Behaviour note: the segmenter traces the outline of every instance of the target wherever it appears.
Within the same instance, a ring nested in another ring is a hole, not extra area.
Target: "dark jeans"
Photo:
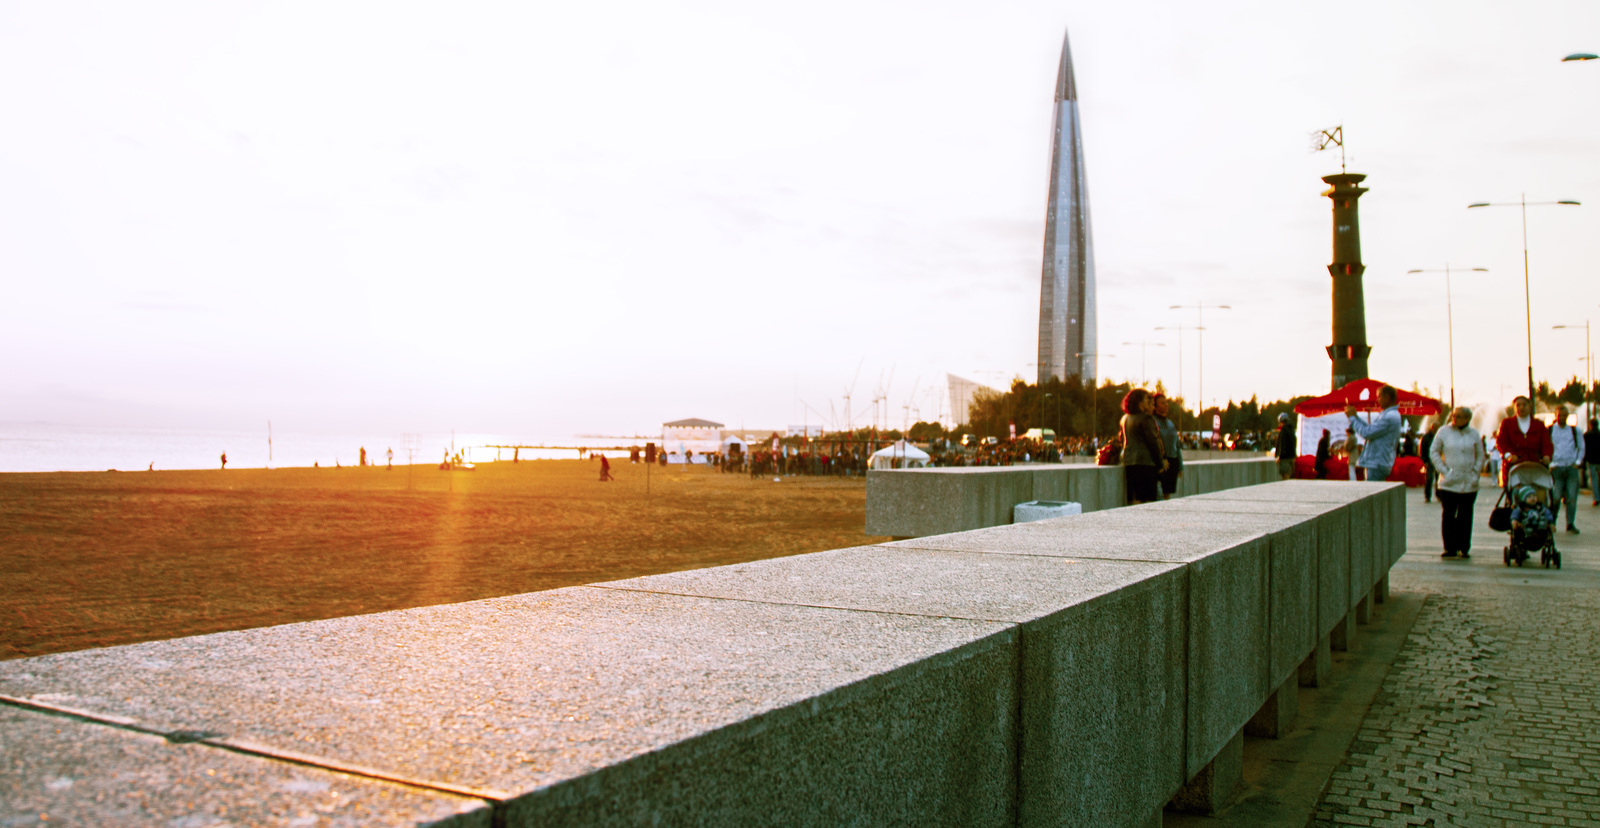
[[[1436,491],[1442,508],[1441,525],[1441,535],[1445,553],[1458,554],[1470,552],[1472,535],[1474,506],[1478,492],[1461,493],[1440,489]]]
[[[1424,491],[1425,500],[1431,500],[1435,489],[1436,473],[1430,465],[1425,467],[1424,483],[1423,487]]]

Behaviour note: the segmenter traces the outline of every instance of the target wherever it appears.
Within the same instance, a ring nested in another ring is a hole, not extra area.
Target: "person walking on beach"
[[[1281,480],[1287,480],[1293,477],[1295,461],[1297,455],[1295,435],[1290,426],[1290,419],[1288,413],[1279,413],[1278,418],[1278,430],[1274,452],[1277,462],[1277,469]]]
[[[1569,412],[1565,405],[1558,405],[1555,412],[1556,421],[1550,432],[1552,451],[1550,467],[1553,483],[1551,506],[1553,512],[1559,513],[1561,503],[1565,502],[1566,531],[1570,534],[1579,534],[1575,522],[1576,503],[1579,490],[1580,466],[1584,460],[1585,449],[1583,440],[1575,426],[1568,423]]]
[[[1488,458],[1481,435],[1470,426],[1472,411],[1465,407],[1458,407],[1451,412],[1449,426],[1435,429],[1429,446],[1428,465],[1439,473],[1437,491],[1442,510],[1441,519],[1442,557],[1469,557],[1472,535],[1473,506],[1477,497],[1481,473]]]
[[[228,461],[227,456],[225,452],[223,452],[220,457],[221,467],[223,469],[225,469]]]
[[[1384,482],[1393,469],[1400,436],[1402,421],[1398,411],[1398,393],[1392,386],[1384,385],[1378,391],[1378,402],[1383,410],[1370,424],[1357,419],[1355,406],[1347,404],[1344,412],[1349,420],[1351,428],[1367,442],[1357,465],[1366,470],[1366,480],[1373,482]]]
[[[604,482],[613,481],[614,479],[610,472],[610,465],[606,456],[603,454],[599,454],[600,466],[600,482]]]
[[[359,456],[359,466],[365,468],[368,464],[367,451],[364,446],[360,447]]]
[[[391,446],[387,451],[388,470],[392,470],[392,464],[394,453]]]

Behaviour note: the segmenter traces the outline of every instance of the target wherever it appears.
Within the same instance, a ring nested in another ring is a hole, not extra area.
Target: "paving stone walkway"
[[[1557,536],[1564,558],[1562,570],[1504,567],[1501,552],[1505,537],[1484,528],[1497,490],[1480,493],[1472,559],[1440,561],[1437,503],[1425,504],[1419,490],[1411,490],[1408,505],[1408,555],[1391,571],[1391,590],[1426,594],[1426,601],[1346,755],[1319,799],[1311,824],[1318,826],[1486,826],[1555,825],[1600,827],[1600,511],[1584,499],[1577,526],[1586,534]]]

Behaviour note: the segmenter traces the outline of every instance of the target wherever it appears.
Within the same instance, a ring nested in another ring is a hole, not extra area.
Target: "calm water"
[[[227,452],[229,468],[262,467],[270,465],[266,428],[258,432],[127,428],[0,423],[0,472],[144,470],[153,462],[156,469],[191,469],[218,468],[221,454]],[[370,463],[383,464],[387,450],[394,449],[396,463],[406,462],[405,440],[401,434],[317,434],[273,429],[270,466],[279,467],[357,465],[360,448],[367,448]],[[543,436],[457,432],[453,444],[472,462],[495,461],[498,451],[485,447],[494,444],[531,444],[573,446],[643,444],[643,440],[565,436]],[[417,463],[439,463],[453,440],[449,432],[417,434],[413,455]],[[523,450],[521,459],[578,459],[576,450]],[[510,449],[498,453],[505,460],[512,459]],[[605,452],[611,456],[626,456],[626,452]]]

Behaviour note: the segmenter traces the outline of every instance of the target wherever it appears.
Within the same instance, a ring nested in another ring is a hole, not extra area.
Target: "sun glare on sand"
[[[647,496],[645,466],[614,462],[615,483],[598,483],[598,464],[587,460],[482,463],[475,471],[444,472],[430,466],[374,468],[0,474],[0,659],[468,600],[865,544],[880,540],[863,535],[865,488],[861,479],[751,478],[698,468],[652,467]]]

